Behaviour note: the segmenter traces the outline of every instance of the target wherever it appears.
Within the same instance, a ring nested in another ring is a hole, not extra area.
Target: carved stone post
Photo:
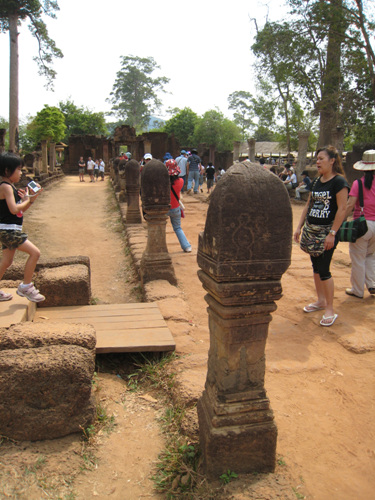
[[[139,163],[135,160],[131,160],[126,163],[125,169],[125,175],[126,193],[127,203],[126,224],[140,224],[142,220],[140,209],[139,199],[140,187],[140,167]]]
[[[214,166],[215,164],[215,156],[216,148],[215,144],[213,144],[209,146],[209,161],[213,163]]]
[[[116,192],[119,192],[119,201],[121,202],[125,202],[126,200],[126,192],[125,194],[126,188],[125,169],[128,161],[123,159],[119,161],[118,166],[118,184],[115,189]]]
[[[47,142],[46,140],[42,140],[41,142],[42,154],[42,172],[44,173],[48,173],[48,155]]]
[[[276,302],[282,295],[280,279],[290,264],[292,239],[292,213],[288,194],[277,177],[259,165],[246,161],[231,167],[217,186],[211,197],[204,232],[199,235],[198,255],[199,277],[207,294],[210,335],[210,345],[207,377],[204,392],[198,403],[200,442],[205,470],[210,477],[218,477],[229,469],[238,472],[263,471],[274,471],[277,431],[272,410],[264,386],[265,364],[265,346],[272,312],[276,310]]]
[[[49,161],[50,171],[54,172],[55,171],[56,163],[56,143],[52,142],[50,142],[49,147]]]
[[[233,159],[234,162],[238,161],[240,156],[240,148],[241,142],[239,141],[234,141]]]
[[[299,141],[298,146],[298,158],[296,166],[296,173],[298,177],[301,175],[303,170],[305,169],[307,156],[308,146],[308,139],[310,135],[310,131],[299,131],[298,134]]]
[[[6,131],[8,131],[4,128],[0,128],[0,153],[3,153],[5,150],[5,139]]]
[[[168,252],[166,242],[166,231],[167,215],[170,205],[170,181],[168,172],[165,166],[161,161],[153,159],[143,168],[141,176],[141,193],[143,209],[146,214],[146,218],[148,229],[147,245],[142,257],[141,264],[141,276],[142,284],[151,281],[160,279],[169,281],[173,285],[177,284],[171,258]]]
[[[249,140],[248,138],[248,154],[250,162],[254,163],[255,161],[255,147],[256,141],[254,138],[250,138]]]

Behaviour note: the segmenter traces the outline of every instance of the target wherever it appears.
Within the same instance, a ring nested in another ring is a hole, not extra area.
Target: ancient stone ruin
[[[198,252],[199,277],[207,294],[210,335],[210,345],[207,377],[204,392],[198,403],[200,440],[205,470],[208,476],[217,477],[229,470],[246,473],[253,471],[274,471],[277,431],[272,410],[264,386],[265,364],[265,347],[271,315],[276,308],[275,302],[282,296],[281,277],[290,265],[292,237],[292,214],[288,193],[278,178],[260,166],[246,161],[232,166],[216,187],[212,195],[204,232],[200,234]]]
[[[141,182],[141,194],[143,211],[146,213],[146,219],[148,230],[147,246],[142,257],[141,264],[141,276],[142,284],[158,279],[167,281],[173,285],[177,285],[177,281],[174,271],[171,258],[168,252],[166,241],[166,231],[167,215],[170,205],[170,181],[168,172],[164,164],[158,160],[152,160],[142,169]]]
[[[46,324],[27,322],[0,329],[0,435],[17,440],[40,440],[57,438],[76,432],[80,432],[94,421],[96,415],[95,400],[92,394],[92,382],[95,366],[95,354],[96,336],[92,325],[50,323]]]

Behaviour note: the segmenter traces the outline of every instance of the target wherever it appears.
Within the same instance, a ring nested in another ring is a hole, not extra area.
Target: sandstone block
[[[91,296],[91,290],[89,268],[81,263],[74,265],[67,265],[59,267],[42,269],[35,278],[35,285],[47,299],[43,302],[39,303],[38,306],[43,307],[65,306],[76,305],[89,305]]]
[[[95,402],[92,392],[92,382],[95,366],[95,352],[96,336],[92,326],[83,324],[37,323],[27,322],[0,329],[0,434],[16,440],[40,440],[57,438],[80,431],[92,423],[95,417]]]

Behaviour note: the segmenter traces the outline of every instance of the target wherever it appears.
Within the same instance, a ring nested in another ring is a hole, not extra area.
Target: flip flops
[[[322,326],[328,327],[333,325],[333,324],[336,320],[338,316],[338,314],[334,314],[333,316],[327,316],[327,318],[324,314],[320,322],[321,327]]]
[[[314,311],[324,310],[325,308],[325,307],[314,305],[316,304],[311,303],[303,308],[303,311],[307,313],[316,312]]]

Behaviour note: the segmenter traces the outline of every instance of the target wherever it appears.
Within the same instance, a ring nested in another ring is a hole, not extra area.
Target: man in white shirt
[[[94,182],[94,169],[95,163],[92,159],[91,157],[88,158],[87,167],[87,171],[90,177],[90,182]]]

